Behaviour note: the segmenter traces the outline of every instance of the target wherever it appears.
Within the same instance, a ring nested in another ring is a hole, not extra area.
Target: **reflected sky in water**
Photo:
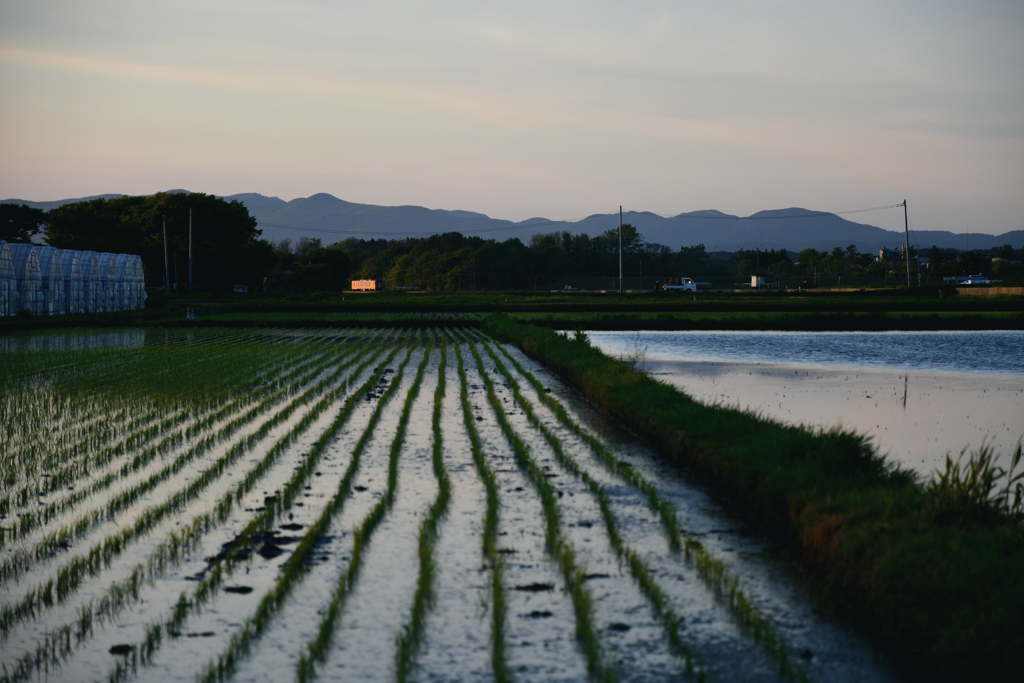
[[[819,427],[842,426],[870,436],[877,447],[895,461],[927,476],[941,466],[946,455],[990,445],[1005,462],[1024,433],[1024,332],[859,333],[695,332],[588,332],[593,343],[608,353],[637,360],[647,372],[680,388],[701,401],[742,407],[784,422]]]
[[[618,354],[640,352],[648,359],[669,360],[679,359],[817,364],[829,366],[877,367],[924,370],[946,370],[959,372],[1024,373],[1024,331],[880,332],[682,332],[647,331],[641,332],[591,332],[587,335],[594,341]]]

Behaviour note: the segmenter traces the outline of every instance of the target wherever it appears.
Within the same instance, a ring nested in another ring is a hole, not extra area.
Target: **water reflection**
[[[591,340],[607,352],[636,359],[650,374],[679,387],[701,401],[740,407],[784,422],[825,428],[839,425],[869,436],[878,448],[892,459],[927,476],[943,465],[945,456],[989,444],[1005,462],[1024,433],[1024,373],[957,372],[923,369],[936,364],[935,359],[922,355],[918,361],[920,369],[887,369],[874,356],[855,365],[847,349],[841,365],[828,366],[809,362],[779,362],[763,349],[787,348],[776,333],[762,343],[761,359],[712,360],[692,358],[700,340],[691,332],[674,356],[663,332],[653,345],[646,333],[592,333]],[[870,349],[888,359],[887,347],[904,341],[887,332],[881,340],[864,339]],[[999,361],[990,357],[979,361],[974,354],[965,354],[965,363],[974,367]],[[758,340],[750,333],[744,333],[743,347],[754,349]],[[799,344],[827,344],[828,339],[803,340]],[[713,333],[716,341],[731,333]]]
[[[0,353],[73,351],[106,347],[135,348],[143,346],[146,342],[146,330],[142,328],[125,328],[121,329],[98,331],[93,330],[67,331],[6,336],[0,337]]]

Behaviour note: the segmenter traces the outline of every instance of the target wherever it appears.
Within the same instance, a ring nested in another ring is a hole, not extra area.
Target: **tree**
[[[708,257],[705,246],[701,244],[690,246],[681,246],[676,256],[677,269],[680,275],[692,275],[702,270]]]
[[[33,208],[23,204],[0,204],[0,240],[11,242],[29,242],[32,237],[40,233],[45,222],[46,213],[39,209]]]
[[[174,287],[185,287],[188,282],[190,213],[192,238],[193,282],[197,288],[224,290],[236,283],[259,284],[265,274],[254,273],[250,259],[258,252],[262,260],[270,253],[261,248],[254,252],[260,232],[244,205],[201,193],[160,193],[148,196],[99,199],[63,205],[48,213],[47,242],[59,248],[141,254],[143,261],[149,285],[163,284],[165,279],[164,228],[166,224],[167,267],[166,280]]]

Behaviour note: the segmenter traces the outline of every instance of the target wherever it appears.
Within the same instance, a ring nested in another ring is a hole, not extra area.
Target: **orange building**
[[[377,280],[368,279],[366,280],[353,280],[351,283],[351,289],[355,291],[375,291],[379,289],[378,282]]]

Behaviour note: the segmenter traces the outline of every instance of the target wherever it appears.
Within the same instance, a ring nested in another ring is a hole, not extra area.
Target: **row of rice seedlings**
[[[515,369],[532,387],[537,397],[555,416],[557,420],[585,443],[600,462],[612,473],[620,478],[626,484],[633,487],[642,493],[648,506],[660,518],[671,552],[681,552],[683,543],[677,516],[673,507],[659,495],[657,488],[653,485],[629,463],[616,457],[606,445],[571,417],[563,405],[549,394],[537,378],[523,367],[502,345],[498,343],[497,347]],[[478,333],[478,338],[485,339],[484,335]]]
[[[475,360],[476,368],[483,381],[489,404],[502,432],[512,449],[517,465],[539,495],[544,513],[546,549],[560,569],[573,605],[576,625],[576,638],[582,649],[590,676],[598,680],[611,680],[612,672],[605,664],[601,647],[593,621],[592,599],[585,586],[586,572],[577,562],[574,549],[561,533],[561,514],[556,493],[542,469],[538,466],[531,455],[529,447],[514,430],[502,407],[490,377],[475,346],[471,344],[469,348]]]
[[[379,399],[355,448],[335,496],[328,503],[317,522],[310,526],[283,566],[281,576],[273,589],[260,602],[255,613],[232,637],[225,652],[209,666],[202,677],[208,680],[226,678],[269,624],[270,620],[283,603],[290,589],[307,569],[306,559],[326,530],[330,517],[326,513],[337,514],[349,496],[362,454],[385,408],[396,393],[414,349],[410,345],[398,370]],[[239,535],[235,548],[242,547],[248,538],[271,526],[278,515],[291,506],[322,456],[367,393],[382,382],[386,368],[400,350],[401,346],[393,349],[369,379],[347,400],[333,423],[320,437],[279,495],[276,502],[251,520]],[[232,573],[235,559],[234,550],[212,567],[188,599],[183,593],[169,620],[151,625],[147,630],[147,640],[152,640],[154,634],[178,634],[190,613],[198,611],[215,593],[226,577]],[[110,681],[124,680],[138,664],[148,663],[154,651],[145,654],[137,660],[120,663],[111,674]]]
[[[154,439],[191,419],[179,434],[176,444],[187,442],[256,398],[256,390],[263,388],[281,374],[280,358],[286,351],[279,350],[257,367],[238,366],[209,382],[218,390],[217,401],[206,415],[196,416],[193,411],[185,410],[169,415],[162,420],[150,424],[101,449],[86,461],[73,462],[51,474],[47,479],[48,485],[55,489],[77,480],[84,470],[99,478],[97,471],[121,455],[143,446]],[[119,472],[107,474],[106,483],[135,472],[163,452],[149,448],[142,451],[121,467]],[[49,505],[67,507],[77,505],[84,497],[104,488],[101,484],[92,484],[87,491],[81,489],[68,497],[68,502],[53,501]],[[311,346],[294,358],[298,371],[318,353],[322,355],[324,351]],[[42,517],[43,524],[55,515],[37,509],[34,514]],[[24,527],[34,522],[22,520],[18,526]],[[31,528],[13,534],[18,537]],[[219,360],[220,367],[225,364]]]
[[[36,528],[45,524],[66,510],[76,506],[83,500],[106,488],[118,479],[132,474],[169,449],[187,442],[256,398],[254,391],[281,371],[275,362],[271,368],[269,361],[256,376],[249,367],[241,367],[223,375],[220,381],[212,382],[220,389],[225,399],[235,397],[204,416],[194,417],[191,411],[183,409],[126,434],[119,440],[106,446],[86,460],[73,461],[46,477],[44,489],[34,482],[12,493],[14,507],[23,507],[37,496],[76,485],[78,489],[64,498],[50,502],[45,506],[23,514],[16,525],[6,530],[0,529],[0,547],[5,541],[22,537]],[[140,447],[191,419],[190,423],[170,442],[162,441],[159,445],[144,449],[114,472],[95,472],[121,455]],[[83,489],[80,483],[81,475],[91,473],[95,479]],[[8,500],[0,501],[0,514],[4,509]],[[146,415],[139,418],[143,420],[150,416]],[[313,354],[312,348],[306,352]]]
[[[497,541],[500,512],[500,490],[495,476],[487,461],[469,398],[467,375],[460,346],[456,343],[455,350],[460,388],[459,398],[463,420],[468,436],[473,463],[477,473],[484,485],[486,501],[482,543],[482,554],[491,570],[491,652],[492,672],[496,681],[503,682],[512,680],[505,653],[505,637],[507,618],[507,604],[503,576],[504,568],[503,559],[498,552]]]
[[[517,405],[522,409],[530,424],[542,434],[560,465],[584,483],[597,503],[603,519],[609,543],[619,560],[625,562],[662,625],[671,648],[684,662],[684,670],[687,675],[703,678],[703,673],[695,667],[695,657],[692,647],[683,640],[679,632],[680,618],[670,606],[662,589],[654,580],[650,571],[639,555],[625,544],[607,494],[603,487],[566,453],[560,439],[538,418],[529,400],[522,394],[518,383],[493,352],[489,345],[483,345],[499,373],[505,380],[512,393]]]
[[[64,385],[73,384],[77,378],[83,378],[90,383],[101,377],[111,383],[123,377],[131,377],[134,368],[144,366],[152,353],[178,346],[196,346],[200,344],[217,343],[224,334],[224,330],[198,336],[192,335],[187,339],[182,338],[166,339],[158,343],[152,343],[147,339],[143,345],[132,344],[125,346],[114,344],[97,348],[70,349],[57,351],[17,351],[3,354],[9,362],[0,367],[0,376],[5,386],[30,387],[45,386],[57,379]],[[252,331],[241,334],[234,330],[228,330],[235,338],[253,337]]]
[[[49,632],[34,650],[18,660],[9,677],[0,678],[2,682],[24,680],[36,670],[57,664],[92,634],[94,625],[113,618],[128,605],[138,601],[141,586],[163,572],[168,565],[175,565],[194,548],[206,533],[224,523],[270,468],[326,408],[348,392],[351,378],[359,376],[386,349],[364,346],[346,366],[350,366],[361,356],[370,353],[341,385],[327,395],[288,433],[279,439],[256,467],[250,470],[234,490],[222,496],[212,510],[199,516],[184,528],[172,533],[145,564],[138,565],[129,577],[113,584],[102,597],[81,607],[78,619]],[[190,609],[197,609],[212,596],[223,577],[223,567],[219,563],[200,583],[190,603],[183,594],[170,620],[165,624],[156,624],[149,628],[144,646],[151,647],[166,635],[178,633]],[[320,438],[298,472],[292,478],[279,497],[291,502],[296,496],[301,485],[309,476],[327,439],[326,435]],[[328,431],[333,438],[364,394],[378,382],[383,371],[383,365],[350,397]],[[269,505],[238,535],[239,547],[256,532],[269,527],[282,508]],[[237,446],[240,453],[249,452],[258,440],[253,435]],[[119,675],[125,675],[131,670],[118,666]],[[395,348],[387,358],[386,363],[398,352]]]
[[[440,357],[437,369],[438,379],[433,398],[432,419],[432,469],[438,488],[438,493],[421,525],[418,538],[419,571],[413,601],[408,620],[402,629],[397,640],[396,667],[396,680],[406,681],[411,673],[415,657],[422,641],[427,614],[435,602],[436,564],[434,557],[439,535],[440,524],[447,514],[451,497],[451,482],[446,470],[443,457],[443,436],[441,426],[441,416],[446,387],[447,353],[447,339],[441,338]]]
[[[6,379],[29,381],[32,377],[40,374],[49,375],[56,373],[67,376],[83,369],[89,371],[113,358],[120,362],[120,353],[127,349],[138,351],[141,347],[137,345],[137,341],[127,344],[114,343],[89,347],[39,351],[35,350],[15,350],[3,354],[17,361],[8,366],[0,369],[0,374]],[[167,346],[189,342],[194,343],[196,339],[215,338],[225,333],[238,334],[237,329],[227,328],[218,329],[210,328],[199,334],[190,331],[187,338],[179,336],[172,339],[168,337],[159,342],[154,342],[147,337],[145,347],[160,346]],[[55,333],[60,336],[69,335],[72,331]],[[164,328],[163,332],[169,334],[172,328]],[[149,330],[150,335],[156,330]]]
[[[55,467],[58,462],[66,467],[74,467],[73,459],[69,464],[69,453],[89,454],[98,449],[102,433],[115,434],[126,434],[125,427],[116,421],[90,421],[82,439],[76,442],[73,435],[53,434],[53,414],[33,417],[31,402],[23,402],[17,418],[34,428],[48,444],[44,447],[29,448],[31,455],[19,458],[5,477],[5,484],[12,485],[17,481],[38,473],[40,469]],[[156,374],[171,372],[168,363],[162,362],[158,365],[147,364],[145,371],[139,369],[135,378],[116,378],[90,377],[89,381],[94,388],[101,389],[114,385],[119,388],[115,397],[93,391],[88,393],[68,391],[64,398],[75,406],[91,415],[109,413],[111,401],[132,407],[132,412],[136,411],[139,403],[151,405],[148,414],[167,419],[167,412],[175,412],[174,395],[156,401],[150,398],[145,386],[134,392],[130,381],[146,385]],[[176,388],[177,396],[190,395],[187,405],[196,403],[194,387],[180,382]],[[227,352],[208,360],[200,359],[197,363],[214,362],[232,355]],[[190,370],[197,362],[190,359]],[[146,421],[144,413],[142,423]]]
[[[271,526],[278,517],[294,503],[304,483],[309,477],[340,430],[345,425],[359,403],[369,391],[381,383],[388,365],[404,344],[392,349],[367,381],[348,397],[334,422],[316,441],[309,453],[281,491],[276,500],[251,520],[239,534],[236,545],[225,557],[218,559],[189,597],[182,593],[170,617],[147,628],[143,645],[132,652],[136,655],[119,663],[109,677],[111,682],[122,681],[133,673],[139,665],[149,663],[157,649],[145,648],[146,643],[159,642],[165,636],[177,637],[190,613],[198,611],[215,595],[217,589],[232,572],[238,548],[244,547],[256,533]],[[380,411],[390,399],[397,387],[397,380],[393,379],[378,401]],[[343,482],[346,493],[350,491],[355,472],[351,462]],[[299,564],[290,564],[293,582],[296,573],[304,568]],[[411,347],[400,367],[402,373],[412,353]],[[315,542],[308,529],[303,539],[310,539],[306,544]],[[374,357],[378,356],[383,349],[374,350]],[[323,533],[322,529],[317,532],[317,537]]]
[[[75,389],[84,391],[86,395],[93,393],[90,389],[117,385],[119,393],[130,391],[142,382],[147,382],[154,376],[166,371],[168,363],[154,364],[150,360],[167,349],[158,346],[139,349],[111,349],[102,363],[79,363],[73,372],[57,364],[51,353],[32,354],[33,358],[46,363],[47,369],[46,377],[33,382],[21,379],[6,377],[7,385],[32,389],[44,382],[46,386],[53,384],[66,390],[66,395],[71,396]],[[211,338],[202,344],[218,348],[224,347],[226,343],[216,338]],[[63,411],[49,416],[58,420],[65,420]],[[76,351],[71,354],[89,356],[93,351]],[[233,340],[236,344],[246,338],[236,334]],[[16,412],[22,412],[20,406]]]
[[[493,352],[489,344],[484,344],[499,373],[505,378],[516,400],[530,421],[543,435],[551,447],[559,463],[585,484],[596,500],[601,511],[610,543],[618,556],[625,562],[664,626],[674,649],[685,659],[688,673],[693,671],[693,651],[681,641],[677,631],[679,619],[665,600],[664,592],[656,583],[641,558],[623,542],[607,495],[600,484],[565,453],[558,438],[537,417],[529,401],[522,394],[518,383]],[[712,556],[696,538],[681,532],[673,514],[673,524],[667,528],[683,546],[685,559],[697,568],[698,575],[774,662],[784,679],[802,681],[807,679],[806,671],[793,660],[790,648],[767,616],[760,612],[740,585],[740,579],[720,560]],[[615,458],[606,447],[569,417],[563,406],[548,395],[540,384],[505,352],[519,373],[530,381],[538,398],[549,405],[554,404],[559,410],[552,410],[574,433],[588,436],[583,440],[593,448],[595,442],[605,453],[597,455],[626,481],[640,489],[649,502],[654,498],[653,509],[660,510],[668,506],[657,494],[656,490],[631,467]]]
[[[258,418],[276,403],[286,399],[305,384],[312,380],[333,361],[326,357],[287,387],[262,397],[258,404],[221,427],[219,431],[192,442],[191,446],[170,463],[106,501],[103,506],[84,515],[75,522],[49,534],[29,548],[15,551],[0,564],[0,582],[12,580],[25,573],[37,562],[69,548],[74,541],[102,522],[110,520],[157,486],[182,470],[187,464],[229,438],[241,428]],[[76,504],[82,498],[95,492],[88,487],[64,499],[64,506],[53,505],[39,511],[22,515],[15,530],[8,532],[20,537]],[[94,488],[108,484],[112,477],[122,477],[142,467],[152,459],[169,450],[175,445],[186,441],[182,429],[165,437],[124,465],[120,471],[95,483]],[[306,392],[308,397],[315,388]],[[268,428],[265,422],[260,429]]]
[[[60,458],[55,462],[65,462],[59,450],[55,452],[51,433],[57,428],[52,417],[59,414],[72,422],[72,428],[59,434],[59,440],[65,443],[64,450],[83,452],[86,446],[95,446],[95,441],[82,438],[88,436],[97,422],[105,429],[114,433],[124,432],[126,427],[119,424],[131,417],[136,424],[143,416],[166,410],[175,400],[189,394],[190,404],[198,399],[192,386],[182,383],[177,393],[166,400],[149,399],[146,384],[157,374],[171,371],[167,363],[153,367],[148,364],[138,368],[134,374],[121,371],[110,377],[102,373],[90,374],[89,381],[96,389],[116,385],[118,389],[116,396],[107,398],[119,401],[125,419],[119,421],[106,405],[107,414],[96,410],[91,399],[96,393],[63,391],[65,402],[69,404],[59,412],[42,419],[37,425],[43,425],[44,429],[36,429],[37,434],[45,443],[30,443],[25,446],[28,452],[17,458],[23,467],[40,463],[44,467],[52,466],[55,458]],[[195,356],[190,362],[192,372],[202,371],[203,366],[217,367],[220,360],[231,354],[231,350],[218,354],[210,353],[212,349],[230,349],[232,343],[244,341],[247,337],[224,337],[209,349],[205,345],[194,351]],[[135,415],[140,398],[150,409],[142,415]],[[42,453],[36,452],[43,445]]]
[[[387,482],[384,494],[353,534],[353,545],[348,566],[340,576],[331,598],[321,618],[315,637],[300,657],[297,665],[296,676],[299,681],[307,681],[316,677],[316,666],[325,661],[341,611],[356,585],[361,571],[363,559],[374,533],[393,506],[396,497],[398,482],[398,465],[413,404],[418,396],[423,376],[434,345],[431,341],[418,365],[414,379],[405,399],[389,450]],[[320,517],[315,525],[321,534],[325,532],[337,505],[331,505]],[[350,481],[341,485],[335,499],[340,501],[347,497],[347,485]],[[223,680],[219,661],[216,676],[205,677],[206,682]],[[281,601],[288,590],[284,587],[280,587]],[[273,593],[264,600],[275,602]]]
[[[0,635],[4,635],[19,621],[34,616],[39,609],[61,603],[74,592],[85,578],[96,575],[105,567],[133,540],[146,532],[170,514],[176,512],[194,499],[218,477],[278,425],[290,417],[301,406],[307,404],[327,387],[337,381],[348,367],[368,350],[363,345],[352,359],[336,368],[332,375],[309,389],[298,398],[261,424],[260,428],[233,446],[213,465],[182,489],[159,504],[148,508],[137,517],[133,525],[95,545],[88,553],[78,556],[57,571],[56,578],[48,580],[31,590],[17,604],[0,606]],[[347,389],[347,382],[336,389],[341,392]]]

